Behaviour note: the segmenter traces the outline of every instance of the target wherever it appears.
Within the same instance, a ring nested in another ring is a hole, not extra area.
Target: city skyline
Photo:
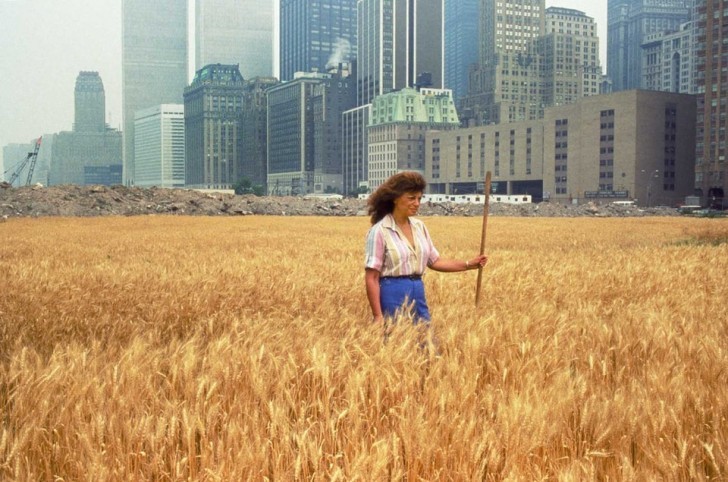
[[[73,124],[74,90],[76,78],[81,71],[97,71],[103,80],[106,92],[106,122],[113,128],[122,129],[121,74],[121,0],[98,0],[94,2],[79,0],[66,0],[62,3],[49,0],[0,0],[0,68],[3,72],[0,94],[0,102],[3,106],[3,114],[0,118],[0,147],[12,143],[27,143],[40,136],[71,129]],[[596,19],[602,48],[600,54],[602,65],[606,65],[605,49],[606,41],[606,0],[584,7],[577,0],[548,1],[546,5],[577,9]],[[15,165],[15,159],[4,160],[3,171]],[[274,48],[274,68],[277,74],[277,53]],[[277,13],[277,0],[273,0],[274,8]],[[191,66],[189,80],[195,72]],[[274,44],[278,36],[274,31]],[[194,49],[189,56],[194,59]]]

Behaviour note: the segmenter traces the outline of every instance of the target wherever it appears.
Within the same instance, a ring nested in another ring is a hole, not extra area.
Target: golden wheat
[[[363,286],[363,243],[368,224],[365,218],[244,217],[238,218],[141,217],[133,218],[12,220],[0,225],[0,410],[0,480],[547,480],[720,480],[728,477],[728,306],[726,221],[676,218],[614,219],[491,218],[481,308],[474,308],[475,273],[445,274],[430,272],[425,280],[433,316],[432,343],[421,349],[421,333],[407,323],[399,323],[385,344],[380,327],[372,326]],[[477,252],[480,240],[479,218],[430,218],[425,220],[443,256],[463,259]]]

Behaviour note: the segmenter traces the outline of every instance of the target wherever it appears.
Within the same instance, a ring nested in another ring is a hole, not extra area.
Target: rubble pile
[[[128,216],[160,214],[175,215],[235,216],[258,215],[312,216],[366,216],[366,201],[353,198],[331,199],[243,195],[215,192],[204,192],[186,189],[147,188],[118,186],[80,186],[70,185],[47,187],[37,185],[17,188],[0,185],[0,218],[61,216],[76,217],[105,216],[109,215]],[[569,205],[557,203],[538,203],[517,205],[490,203],[490,215],[524,217],[530,216],[553,217],[671,216],[680,214],[677,209],[665,207],[643,208],[622,205],[589,203],[578,205]],[[424,203],[420,209],[420,216],[482,216],[483,208],[482,204],[450,203]]]

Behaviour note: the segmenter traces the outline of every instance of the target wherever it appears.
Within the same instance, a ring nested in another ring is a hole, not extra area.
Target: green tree
[[[242,177],[233,185],[235,194],[241,195],[246,194],[250,194],[254,193],[253,188],[252,182],[248,177]]]

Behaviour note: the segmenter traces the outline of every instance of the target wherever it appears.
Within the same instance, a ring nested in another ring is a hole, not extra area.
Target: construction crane
[[[9,183],[11,186],[18,177],[28,163],[30,163],[26,182],[26,186],[30,185],[32,177],[35,167],[42,139],[42,136],[37,139],[37,140],[33,151],[28,153],[27,157],[25,158],[17,169],[12,175],[9,181]]]

